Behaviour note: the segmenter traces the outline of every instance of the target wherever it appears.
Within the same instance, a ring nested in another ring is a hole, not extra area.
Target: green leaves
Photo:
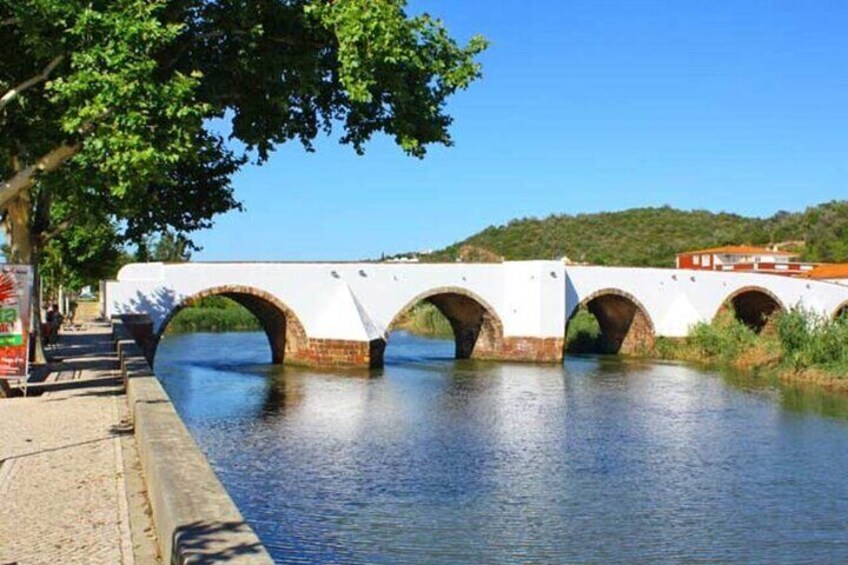
[[[486,48],[487,42],[480,36],[473,38],[466,47],[460,48],[449,35],[441,22],[425,15],[409,19],[403,10],[405,1],[340,0],[333,2],[321,2],[307,5],[304,10],[322,25],[332,30],[336,36],[340,79],[352,101],[359,103],[372,102],[375,94],[386,81],[384,74],[388,69],[404,69],[433,79],[431,95],[440,97],[467,86],[480,75],[480,66],[472,58]]]
[[[33,204],[32,235],[46,253],[53,253],[78,274],[84,266],[75,260],[105,262],[121,242],[145,242],[151,233],[170,232],[190,246],[187,233],[209,227],[215,215],[239,208],[230,184],[231,175],[247,161],[205,128],[212,118],[231,118],[232,134],[263,162],[277,145],[297,139],[310,151],[316,135],[341,128],[340,140],[360,152],[375,133],[387,133],[408,153],[421,157],[430,143],[449,145],[451,117],[445,111],[446,99],[481,76],[476,57],[487,45],[479,36],[460,47],[440,22],[427,15],[409,18],[400,0],[0,0],[0,54],[0,97],[12,92],[0,106],[0,198],[10,201],[25,192]],[[33,165],[44,162],[49,155],[51,167]]]
[[[337,46],[338,75],[352,106],[347,122],[347,134],[342,141],[350,143],[359,151],[374,129],[379,128],[394,136],[397,144],[410,154],[420,157],[425,154],[425,144],[435,142],[450,145],[451,141],[447,128],[451,121],[444,113],[444,105],[447,97],[481,76],[481,67],[473,58],[487,48],[487,42],[477,35],[464,47],[460,47],[448,34],[442,23],[426,15],[409,19],[404,11],[405,2],[397,0],[375,2],[367,0],[340,0],[307,5],[306,12],[334,33]]]
[[[480,76],[480,67],[474,58],[487,46],[483,38],[474,38],[463,48],[450,38],[442,23],[427,16],[409,18],[404,11],[404,3],[396,0],[374,1],[358,0],[302,0],[298,1],[258,0],[247,5],[219,2],[183,1],[181,13],[173,12],[171,21],[186,23],[171,63],[186,73],[196,69],[202,72],[201,96],[215,107],[217,116],[232,111],[233,135],[258,153],[259,161],[265,160],[276,145],[297,138],[309,151],[317,134],[342,128],[340,139],[361,153],[369,139],[377,132],[387,133],[408,153],[421,157],[430,143],[450,144],[450,118],[445,111],[446,98]]]
[[[199,79],[178,72],[162,75],[156,55],[176,40],[182,26],[162,23],[156,16],[165,3],[137,0],[119,0],[97,7],[82,7],[66,32],[71,49],[69,71],[49,84],[49,98],[52,103],[65,109],[59,120],[60,129],[69,137],[81,136],[85,141],[77,161],[81,165],[94,167],[110,181],[112,194],[122,196],[133,187],[157,181],[167,169],[193,150],[192,142],[209,108],[194,96]]]

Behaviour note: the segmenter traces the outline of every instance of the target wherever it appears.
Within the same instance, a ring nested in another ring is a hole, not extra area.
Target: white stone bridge
[[[202,297],[221,294],[242,304],[259,319],[269,339],[273,361],[318,366],[380,366],[391,328],[407,310],[423,299],[435,305],[447,317],[455,333],[456,357],[545,362],[561,362],[567,323],[581,305],[586,306],[598,319],[606,349],[627,353],[652,344],[656,336],[685,337],[695,323],[712,320],[721,309],[731,305],[739,318],[759,331],[774,312],[799,305],[831,318],[848,306],[848,286],[763,274],[614,267],[567,266],[555,261],[522,261],[493,264],[359,263],[236,263],[130,264],[105,285],[104,307],[106,316],[125,315],[151,358],[168,323],[179,310]]]

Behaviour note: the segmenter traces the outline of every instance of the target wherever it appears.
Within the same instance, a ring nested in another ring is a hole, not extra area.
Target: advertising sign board
[[[26,379],[28,368],[31,306],[32,268],[28,265],[20,265],[0,264],[0,379]]]

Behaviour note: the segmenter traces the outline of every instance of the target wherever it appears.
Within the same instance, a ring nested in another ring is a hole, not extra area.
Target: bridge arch
[[[477,357],[489,357],[499,351],[503,338],[503,324],[495,309],[476,293],[464,288],[451,286],[435,288],[419,294],[410,300],[396,313],[387,327],[386,339],[388,342],[388,334],[409,311],[420,302],[427,302],[435,306],[448,321],[453,331],[455,343],[455,358],[462,359]]]
[[[832,319],[837,320],[846,316],[848,316],[848,301],[845,301],[838,306],[832,313]]]
[[[616,288],[604,288],[585,297],[571,313],[566,323],[566,334],[570,322],[582,307],[587,309],[596,319],[600,328],[599,352],[629,354],[653,347],[656,335],[653,321],[644,305],[632,294]]]
[[[764,287],[756,286],[745,286],[734,291],[724,300],[716,313],[714,320],[731,308],[737,320],[743,323],[758,334],[763,330],[774,315],[786,309],[782,301],[772,292]]]
[[[179,312],[204,298],[212,296],[221,296],[231,299],[244,307],[256,317],[267,336],[272,354],[272,363],[281,365],[288,356],[296,357],[308,348],[309,342],[303,326],[295,313],[286,305],[270,293],[248,286],[227,285],[207,289],[185,298],[166,315],[153,338],[151,360],[155,355],[156,349],[170,322]]]

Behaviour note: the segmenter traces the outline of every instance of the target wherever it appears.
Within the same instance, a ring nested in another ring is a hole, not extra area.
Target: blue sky
[[[279,149],[263,167],[248,166],[233,181],[247,211],[220,216],[214,228],[195,237],[204,249],[193,257],[199,260],[313,260],[371,258],[411,250],[436,249],[511,218],[661,205],[763,215],[848,197],[848,3],[841,1],[759,1],[665,2],[421,0],[411,3],[410,12],[426,11],[443,18],[454,36],[465,39],[479,31],[493,43],[483,58],[484,78],[452,101],[454,148],[433,148],[423,162],[406,156],[386,138],[374,139],[363,158],[331,139],[319,139],[316,153],[306,154],[297,143]]]

